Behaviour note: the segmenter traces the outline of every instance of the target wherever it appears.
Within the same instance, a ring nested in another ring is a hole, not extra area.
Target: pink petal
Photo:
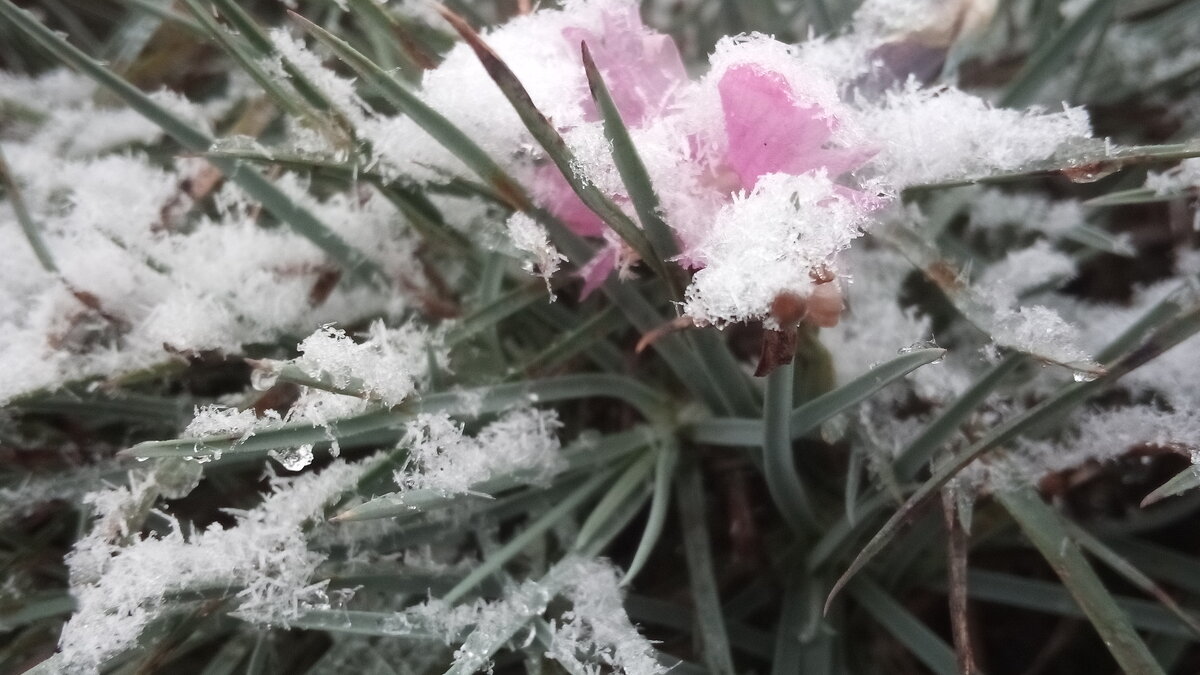
[[[614,269],[619,255],[619,248],[610,242],[604,247],[578,271],[578,275],[584,279],[584,285],[581,291],[580,300],[585,299],[605,282]]]
[[[718,83],[728,141],[727,161],[740,178],[744,188],[752,189],[758,178],[769,173],[799,174],[829,166],[832,175],[843,173],[850,158],[821,147],[829,140],[835,124],[818,106],[803,106],[795,101],[790,87],[781,74],[761,70],[751,64],[730,68]]]
[[[537,167],[534,176],[533,195],[538,203],[565,224],[571,231],[580,236],[597,237],[601,236],[606,228],[602,220],[584,204],[554,164],[546,164]]]
[[[638,127],[648,118],[660,113],[674,92],[688,78],[680,54],[672,38],[652,32],[642,24],[637,8],[631,6],[625,11],[606,11],[602,17],[602,32],[598,33],[577,27],[567,28],[561,32],[575,50],[585,41],[627,126]],[[586,89],[579,94],[586,121],[598,121],[600,117],[590,94]]]

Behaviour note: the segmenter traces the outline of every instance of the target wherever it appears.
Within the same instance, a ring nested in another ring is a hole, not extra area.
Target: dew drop
[[[1061,173],[1071,181],[1077,183],[1090,183],[1098,181],[1118,171],[1122,167],[1119,161],[1100,161],[1062,169]]]
[[[278,377],[278,371],[273,367],[265,365],[260,365],[252,369],[250,379],[251,385],[255,390],[262,391],[266,391],[276,384]]]
[[[940,347],[937,343],[931,340],[919,341],[905,347],[900,348],[896,353],[903,355],[929,349],[939,349]],[[940,363],[944,360],[944,356],[931,362],[931,364],[936,364]]]
[[[1075,370],[1073,373],[1073,378],[1075,382],[1089,382],[1094,381],[1100,376],[1093,372],[1082,370]]]

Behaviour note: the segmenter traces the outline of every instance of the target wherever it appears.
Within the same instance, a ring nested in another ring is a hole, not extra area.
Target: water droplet
[[[1095,381],[1099,376],[1097,373],[1083,370],[1075,370],[1073,373],[1073,378],[1075,382],[1088,382]]]
[[[1062,169],[1061,173],[1071,181],[1077,183],[1090,183],[1098,181],[1118,171],[1122,164],[1118,161],[1098,161]]]
[[[275,385],[279,375],[278,371],[274,366],[268,362],[259,362],[251,372],[250,381],[253,388],[259,391],[266,391]]]
[[[271,450],[268,454],[285,468],[290,471],[300,471],[312,463],[313,459],[312,444],[307,444],[295,448],[277,449]]]
[[[935,341],[929,340],[919,341],[905,347],[900,348],[897,353],[902,355],[929,349],[939,349],[940,347]],[[945,357],[941,357],[936,360],[931,362],[933,364],[941,363]]]

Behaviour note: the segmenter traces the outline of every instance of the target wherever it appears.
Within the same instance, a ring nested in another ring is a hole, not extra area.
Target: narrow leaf
[[[710,537],[705,515],[705,500],[701,474],[696,456],[684,455],[681,459],[676,488],[677,506],[680,517],[686,563],[694,610],[701,640],[703,659],[710,672],[716,675],[733,675],[735,671],[730,652],[729,639],[722,612],[713,566]]]
[[[1130,622],[1129,618],[1114,600],[1065,528],[1056,512],[1044,503],[1032,489],[1000,490],[996,497],[1051,566],[1078,603],[1124,672],[1150,675],[1163,672]]]
[[[649,175],[586,43],[581,43],[582,59],[591,93],[603,118],[605,134],[611,144],[612,156],[627,192],[657,259],[665,261],[676,255],[677,247],[674,234],[661,217],[659,199],[654,189]],[[681,298],[677,275],[671,273],[666,279],[671,288],[674,297]]]

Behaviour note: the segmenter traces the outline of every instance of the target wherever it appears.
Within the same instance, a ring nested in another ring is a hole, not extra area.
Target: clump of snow
[[[79,541],[67,560],[71,573],[71,590],[78,608],[65,626],[60,639],[60,666],[65,673],[96,674],[107,660],[134,646],[144,629],[169,606],[169,594],[206,588],[238,588],[238,615],[245,619],[268,624],[284,624],[300,615],[304,608],[326,604],[324,583],[311,584],[312,575],[325,556],[308,548],[303,526],[321,517],[324,506],[353,485],[365,466],[334,463],[319,474],[308,474],[292,479],[273,479],[273,492],[256,508],[235,513],[238,523],[227,529],[215,526],[187,537],[176,522],[166,534],[139,538],[126,527],[128,515],[142,501],[143,484],[91,494],[85,500],[98,514],[91,533]],[[121,539],[136,538],[126,546]]]
[[[444,348],[437,348],[437,340],[431,338],[427,331],[409,322],[393,329],[386,327],[382,321],[376,321],[370,327],[367,339],[356,344],[343,330],[326,325],[303,340],[298,346],[301,355],[292,363],[311,377],[330,380],[337,388],[361,390],[364,395],[390,406],[396,406],[413,394],[428,377],[430,358],[445,362]]]
[[[1060,364],[1086,366],[1091,365],[1091,357],[1080,345],[1081,341],[1079,330],[1051,309],[1041,305],[1032,305],[1013,310],[999,310],[991,334],[998,344],[1021,351],[1031,353]]]
[[[567,260],[550,241],[546,229],[526,214],[517,211],[506,222],[506,227],[513,245],[517,250],[528,254],[522,265],[525,271],[544,278],[549,292],[551,278],[559,269],[561,262]]]
[[[196,406],[192,420],[183,432],[185,437],[198,438],[216,436],[226,436],[243,440],[251,436],[254,432],[279,421],[278,413],[267,411],[261,419],[252,409],[241,410],[216,404]]]
[[[599,672],[596,664],[602,664],[626,675],[655,675],[667,671],[657,661],[648,641],[638,633],[625,612],[617,572],[609,563],[593,560],[580,560],[563,571],[564,596],[572,602],[572,608],[564,614],[560,624],[552,625],[553,637],[547,655],[561,663],[571,672]]]
[[[982,99],[952,87],[921,88],[913,81],[903,87],[886,93],[877,107],[862,110],[860,122],[881,150],[874,164],[897,189],[920,184],[979,177],[1001,171],[1019,169],[1037,161],[1049,158],[1060,145],[1092,137],[1087,112],[1082,108],[1068,108],[1056,113],[995,108]]]
[[[989,468],[988,474],[1002,485],[1035,482],[1045,475],[1082,466],[1090,462],[1107,462],[1123,456],[1133,448],[1145,447],[1158,451],[1174,451],[1192,456],[1200,450],[1200,414],[1193,408],[1170,410],[1141,405],[1106,410],[1091,411],[1078,415],[1072,420],[1075,430],[1060,440],[1026,440],[995,466]]]
[[[408,424],[401,445],[409,449],[408,464],[394,476],[404,489],[425,489],[447,494],[468,493],[474,485],[500,475],[515,474],[532,483],[544,482],[560,471],[564,465],[556,432],[561,426],[556,411],[531,409],[512,410],[487,425],[475,436],[466,435],[462,425],[445,414],[423,414]]]
[[[866,211],[854,197],[840,190],[824,175],[769,174],[763,177],[752,192],[739,195],[719,212],[709,236],[693,250],[692,256],[703,266],[694,276],[687,290],[684,307],[686,314],[698,322],[721,324],[738,321],[761,320],[769,327],[779,327],[771,313],[772,302],[781,294],[794,293],[801,297],[808,297],[816,284],[815,277],[836,269],[835,256],[859,236],[866,221]]]
[[[617,571],[607,562],[570,556],[556,563],[541,579],[525,581],[508,589],[501,598],[489,601],[481,599],[455,606],[434,599],[393,615],[386,629],[396,635],[437,635],[448,644],[459,643],[454,655],[454,669],[460,672],[489,672],[494,654],[506,643],[523,644],[529,650],[536,635],[528,624],[545,613],[555,597],[560,596],[572,603],[571,608],[551,624],[550,641],[545,656],[561,663],[569,672],[584,673],[613,672],[625,675],[660,675],[667,670],[656,661],[651,643],[638,633],[625,612]]]

